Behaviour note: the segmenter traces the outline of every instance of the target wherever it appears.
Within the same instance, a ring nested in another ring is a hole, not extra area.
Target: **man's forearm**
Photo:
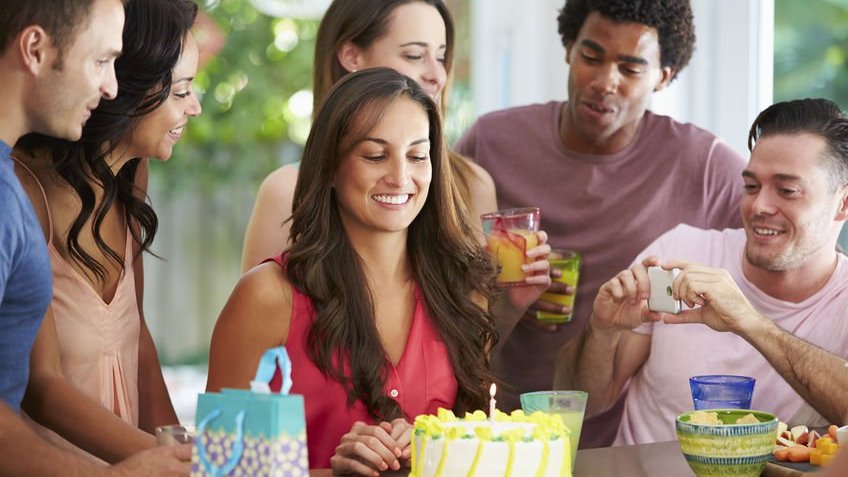
[[[586,332],[584,328],[584,332],[575,337],[561,347],[556,358],[554,376],[553,389],[560,390],[571,390],[578,389],[578,366],[582,351],[585,344]]]
[[[23,403],[23,409],[38,423],[47,427],[78,447],[110,463],[117,463],[138,452],[155,446],[155,437],[126,422],[75,387],[61,377],[33,377],[30,381]],[[93,423],[88,426],[79,426],[80,422]]]
[[[563,347],[558,355],[554,387],[558,389],[575,389],[588,391],[588,398],[586,412],[588,416],[598,414],[606,410],[614,403],[621,391],[624,381],[620,382],[615,378],[615,357],[622,334],[621,331],[600,330],[594,327],[590,318],[589,323],[582,334]]]
[[[495,347],[491,351],[492,354],[497,353],[507,341],[515,327],[522,317],[525,310],[518,310],[511,304],[505,293],[501,293],[491,307],[492,316],[494,317],[496,331],[498,335],[498,341]]]
[[[754,330],[743,335],[769,362],[803,399],[816,409],[824,417],[834,423],[842,423],[848,421],[848,370],[844,359],[793,335],[766,319]]]
[[[54,476],[71,477],[103,477],[110,475],[108,469],[66,452],[48,443],[42,439],[14,413],[4,405],[0,404],[0,476],[39,476],[50,477]]]

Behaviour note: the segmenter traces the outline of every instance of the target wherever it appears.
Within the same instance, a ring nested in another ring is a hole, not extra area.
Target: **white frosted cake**
[[[411,477],[508,477],[572,477],[569,432],[560,417],[537,412],[528,416],[519,410],[508,415],[496,410],[494,423],[481,410],[466,415],[464,419],[457,419],[450,410],[439,409],[437,416],[427,415],[418,416],[415,420],[412,443]]]

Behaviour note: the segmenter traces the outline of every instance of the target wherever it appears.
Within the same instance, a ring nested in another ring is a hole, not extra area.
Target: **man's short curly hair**
[[[564,47],[575,41],[580,29],[591,12],[596,11],[605,17],[616,22],[632,22],[644,24],[657,30],[660,49],[660,62],[662,67],[670,66],[673,70],[672,80],[688,63],[694,50],[695,34],[693,15],[689,0],[567,0],[557,19],[559,31]]]

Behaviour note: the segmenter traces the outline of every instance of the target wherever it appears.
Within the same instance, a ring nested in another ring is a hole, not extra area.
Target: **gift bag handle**
[[[224,464],[220,467],[209,461],[203,441],[201,438],[204,434],[205,429],[208,423],[220,416],[222,412],[219,408],[208,414],[198,425],[197,432],[198,437],[197,441],[198,455],[200,462],[209,474],[213,477],[221,477],[227,475],[235,469],[243,453],[244,449],[243,434],[244,436],[244,422],[246,410],[242,410],[237,414],[235,419],[236,423],[237,436],[233,445],[233,450],[231,455]]]
[[[287,395],[292,387],[291,372],[292,366],[285,347],[277,347],[266,350],[260,360],[255,377],[251,384],[251,390],[255,392],[266,393],[270,393],[270,389],[269,384],[273,378],[275,372],[278,367],[281,371],[282,379],[280,394]]]

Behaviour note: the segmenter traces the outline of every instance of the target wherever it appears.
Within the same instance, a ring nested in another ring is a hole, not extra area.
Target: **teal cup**
[[[520,398],[522,410],[527,414],[539,411],[550,414],[559,415],[570,432],[571,462],[573,471],[583,421],[588,393],[581,391],[539,391],[521,394]]]

